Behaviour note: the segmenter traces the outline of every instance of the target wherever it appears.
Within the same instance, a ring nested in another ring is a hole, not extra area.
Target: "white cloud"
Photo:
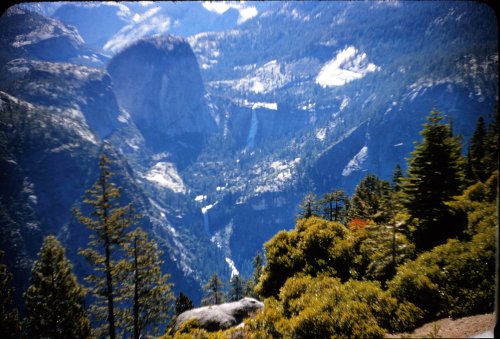
[[[133,23],[124,27],[108,41],[106,43],[103,48],[104,50],[116,53],[118,52],[131,43],[143,37],[166,33],[170,27],[170,18],[166,16],[158,14],[160,7],[156,7],[148,10],[141,15],[135,14],[133,18]]]
[[[155,1],[140,1],[138,2],[141,6],[146,7],[147,7],[155,3],[153,2]]]
[[[231,8],[230,4],[228,2],[224,1],[217,1],[209,2],[203,1],[202,5],[206,10],[217,13],[218,14],[222,14]]]
[[[258,9],[254,6],[247,6],[242,2],[219,1],[215,1],[211,2],[203,1],[202,5],[205,9],[209,11],[214,12],[221,15],[231,8],[238,10],[239,13],[238,24],[244,23],[246,21],[254,17],[258,14]]]

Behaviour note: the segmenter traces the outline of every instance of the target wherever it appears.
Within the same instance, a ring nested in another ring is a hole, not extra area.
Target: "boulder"
[[[225,329],[239,325],[243,320],[264,307],[263,303],[253,298],[245,297],[239,301],[202,307],[189,310],[182,313],[176,319],[173,329],[175,331],[179,330],[182,324],[192,321],[196,321],[196,326],[204,329],[208,331],[216,331],[221,329]]]

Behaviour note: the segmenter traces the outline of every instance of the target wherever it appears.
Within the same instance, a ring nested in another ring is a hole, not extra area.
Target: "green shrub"
[[[413,328],[422,315],[419,309],[407,302],[398,303],[397,299],[381,289],[378,283],[373,282],[350,280],[343,284],[340,279],[324,276],[313,277],[307,276],[297,276],[289,279],[281,289],[278,302],[275,298],[266,299],[264,311],[255,318],[247,322],[247,336],[254,338],[264,337],[283,338],[303,338],[352,337],[381,337],[388,331],[392,332],[401,331]]]
[[[258,313],[256,317],[245,320],[245,336],[250,339],[273,338],[278,339],[283,337],[283,327],[287,325],[284,316],[283,318],[282,304],[272,297],[265,300],[265,306],[263,310]]]
[[[446,244],[435,247],[432,251],[421,254],[416,260],[408,262],[400,267],[395,277],[389,284],[389,292],[400,301],[405,301],[413,303],[425,312],[425,319],[429,320],[446,316],[458,317],[489,312],[493,310],[495,276],[495,257],[496,243],[495,228],[490,225],[485,231],[474,235],[470,242],[461,242],[455,239],[449,240]]]
[[[265,245],[267,264],[264,268],[259,282],[256,287],[256,292],[265,297],[277,296],[280,289],[288,278],[300,273],[315,276],[319,274],[325,274],[339,277],[344,281],[356,275],[356,257],[355,245],[358,240],[352,237],[350,231],[339,223],[329,221],[316,217],[312,217],[305,219],[298,219],[295,231],[281,231],[269,241]]]

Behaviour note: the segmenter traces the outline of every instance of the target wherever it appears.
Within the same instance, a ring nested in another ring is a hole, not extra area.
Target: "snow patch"
[[[126,110],[122,108],[121,110],[121,114],[117,117],[117,120],[122,123],[127,124],[130,120],[130,113],[126,111]]]
[[[143,177],[149,181],[154,183],[161,187],[169,189],[176,193],[180,193],[184,194],[187,191],[182,179],[178,173],[175,167],[172,163],[163,162],[159,162],[153,166]]]
[[[374,72],[380,70],[380,67],[372,63],[368,63],[366,53],[360,53],[354,46],[350,46],[345,49],[337,53],[335,58],[324,64],[316,78],[316,83],[325,88],[325,87],[342,86],[356,79],[360,79],[370,72]]]
[[[348,97],[344,97],[339,108],[340,111],[342,111],[349,105],[349,101],[350,102]]]
[[[207,199],[207,196],[205,195],[199,195],[195,197],[194,201],[199,202],[203,201]]]
[[[322,129],[317,129],[316,134],[316,138],[321,141],[323,141],[326,137],[326,128],[320,128]]]
[[[234,276],[238,276],[239,275],[239,271],[237,270],[233,260],[227,257],[226,256],[225,260],[231,270],[231,280]]]
[[[281,64],[276,61],[278,60],[271,60],[256,70],[249,76],[236,80],[225,80],[213,82],[216,85],[224,85],[232,87],[235,91],[249,91],[258,94],[262,93],[263,94],[271,92],[276,89],[283,87],[286,84],[291,81],[291,75],[286,72],[283,73]]]
[[[261,108],[265,108],[271,110],[277,110],[277,103],[259,102],[255,102],[257,103],[253,103],[252,108],[253,109]]]
[[[201,208],[203,214],[206,214],[208,211],[209,210],[214,207],[217,203],[213,203],[215,204],[210,204]]]
[[[287,182],[291,181],[296,173],[296,168],[301,161],[300,157],[293,160],[287,161],[280,161],[280,160],[271,162],[267,168],[260,167],[262,165],[257,165],[254,167],[253,174],[260,177],[261,183],[256,187],[254,191],[255,193],[276,192],[283,188]]]
[[[367,146],[363,146],[359,152],[351,159],[345,167],[342,172],[342,176],[349,176],[352,172],[361,170],[362,169],[362,165],[365,161],[367,159],[368,153],[368,148]]]

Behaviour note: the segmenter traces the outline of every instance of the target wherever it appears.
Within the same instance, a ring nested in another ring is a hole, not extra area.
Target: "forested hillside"
[[[357,186],[353,196],[349,197],[340,189],[318,198],[312,193],[305,196],[293,230],[280,232],[264,245],[266,262],[252,291],[265,300],[265,309],[254,318],[246,321],[244,329],[209,334],[193,325],[180,330],[174,337],[183,337],[182,333],[204,337],[233,337],[237,334],[250,338],[282,338],[381,337],[388,333],[410,331],[425,322],[445,317],[455,318],[493,312],[495,296],[495,272],[498,211],[498,113],[487,127],[483,118],[479,119],[467,157],[462,156],[460,138],[454,135],[450,124],[444,122],[441,113],[432,110],[421,133],[423,140],[415,143],[415,149],[408,161],[408,172],[405,176],[398,165],[391,183],[369,173]]]

